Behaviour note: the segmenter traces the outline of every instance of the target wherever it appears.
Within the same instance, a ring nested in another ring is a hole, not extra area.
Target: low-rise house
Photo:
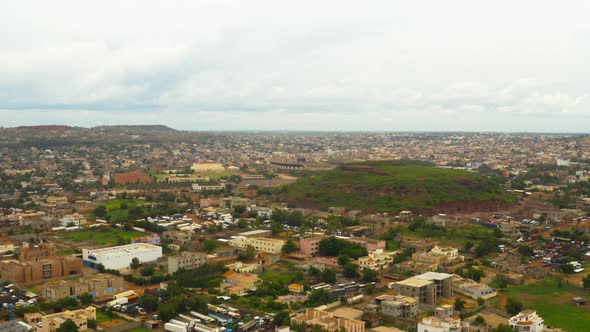
[[[108,297],[126,290],[123,277],[107,274],[98,274],[94,276],[84,277],[77,280],[67,280],[51,281],[42,285],[41,290],[41,297],[46,300],[50,301],[54,301],[68,297],[72,297],[75,298],[85,293],[86,293],[99,298]]]
[[[260,280],[257,275],[253,274],[248,274],[235,272],[230,270],[223,275],[225,278],[224,282],[220,286],[221,290],[228,295],[236,294],[237,295],[241,295],[245,294],[256,287]]]
[[[358,261],[359,268],[361,271],[367,269],[376,270],[376,271],[388,269],[392,265],[396,252],[385,251],[382,249],[377,249],[369,252],[368,256],[360,257]]]
[[[525,310],[514,316],[509,319],[509,324],[511,328],[519,332],[543,332],[545,327],[543,323],[545,322],[541,317],[537,315],[536,311],[530,310]]]
[[[419,321],[417,328],[417,332],[460,332],[465,330],[469,328],[469,323],[461,321],[459,316],[450,317],[442,319],[434,316],[424,317],[420,323]]]
[[[88,320],[96,320],[96,307],[90,306],[84,309],[72,310],[67,310],[62,312],[46,315],[38,314],[40,313],[25,314],[25,321],[30,324],[37,326],[37,332],[54,332],[68,319],[73,321],[78,328],[79,331],[84,331],[88,330]]]
[[[455,276],[453,282],[453,288],[456,293],[460,294],[476,299],[482,298],[483,299],[489,299],[494,297],[497,295],[497,291],[489,286],[485,284],[476,282],[470,279],[459,277],[461,276]]]
[[[297,283],[293,283],[288,286],[288,288],[290,293],[299,294],[303,293],[304,291],[304,286],[301,284]]]
[[[296,313],[291,316],[291,323],[294,324],[303,325],[311,328],[317,326],[327,331],[332,332],[342,331],[349,332],[365,332],[365,322],[361,320],[351,319],[335,316],[331,313],[326,311],[311,308],[307,308],[304,312]]]

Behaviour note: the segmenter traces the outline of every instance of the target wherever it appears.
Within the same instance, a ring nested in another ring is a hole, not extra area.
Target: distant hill
[[[34,126],[22,126],[16,127],[16,129],[23,130],[28,130],[47,131],[53,130],[55,131],[59,131],[66,130],[74,128],[73,127],[65,125],[38,125]]]
[[[278,197],[295,206],[311,208],[326,209],[333,206],[344,207],[349,210],[362,210],[374,212],[396,212],[407,210],[422,214],[468,212],[495,209],[508,206],[515,202],[514,197],[508,194],[501,186],[489,179],[478,174],[460,170],[438,168],[414,162],[400,161],[378,161],[347,164],[329,171],[319,172],[300,179],[295,183],[279,188]]]

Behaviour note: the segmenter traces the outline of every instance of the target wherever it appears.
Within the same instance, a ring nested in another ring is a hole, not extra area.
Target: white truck
[[[169,323],[165,323],[164,326],[165,331],[174,332],[188,332],[187,327],[183,326],[168,322]]]
[[[108,308],[109,307],[112,307],[116,305],[118,305],[120,306],[128,303],[128,299],[127,297],[123,297],[123,298],[116,299],[111,301],[106,304]]]

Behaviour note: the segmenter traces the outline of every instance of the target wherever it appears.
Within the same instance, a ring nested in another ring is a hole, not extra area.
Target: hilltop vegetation
[[[497,204],[510,204],[515,200],[499,185],[493,181],[476,173],[459,170],[438,168],[422,163],[407,161],[374,161],[348,164],[329,171],[315,173],[281,188],[279,196],[293,205],[326,209],[331,206],[340,206],[345,208],[381,212],[396,212],[404,210],[426,213],[431,212],[447,205],[459,202],[477,205],[493,202]]]

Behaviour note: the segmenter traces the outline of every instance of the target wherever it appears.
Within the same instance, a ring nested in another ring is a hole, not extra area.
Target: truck
[[[164,326],[165,331],[174,332],[188,332],[187,328],[184,326],[178,325],[168,322],[169,323],[165,323]]]
[[[137,294],[131,294],[131,295],[127,297],[129,302],[134,301],[140,298],[139,297]]]
[[[211,323],[215,322],[215,319],[205,315],[199,313],[194,311],[191,311],[190,314],[194,317],[201,320],[206,323]]]
[[[123,305],[128,303],[128,299],[125,297],[122,298],[113,300],[107,303],[107,307],[112,307],[116,305]]]
[[[363,300],[364,296],[365,295],[361,294],[359,295],[358,295],[351,297],[346,300],[346,303],[350,305],[353,304],[359,303]]]
[[[127,298],[132,295],[137,295],[135,291],[131,290],[127,291],[125,291],[114,295],[113,298],[113,300],[116,300],[124,297]]]

